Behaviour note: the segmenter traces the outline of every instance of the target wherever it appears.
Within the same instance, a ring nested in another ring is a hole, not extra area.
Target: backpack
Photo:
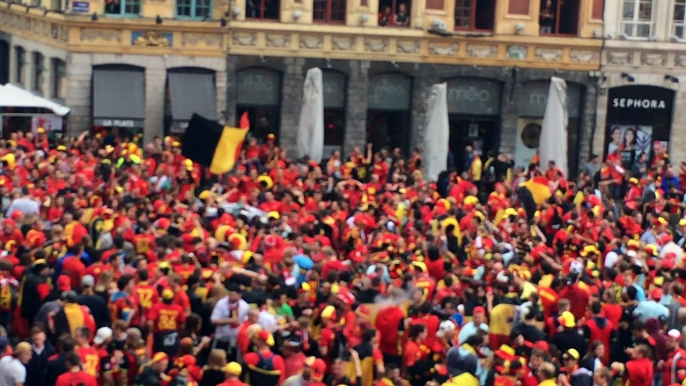
[[[191,381],[187,376],[180,374],[173,379],[173,380],[169,382],[168,386],[188,386],[191,382]]]

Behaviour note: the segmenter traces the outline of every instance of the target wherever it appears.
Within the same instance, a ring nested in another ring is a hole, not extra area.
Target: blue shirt
[[[638,317],[641,322],[646,322],[648,319],[653,318],[658,319],[661,317],[669,318],[669,309],[663,305],[652,300],[647,301],[643,301],[639,302],[633,313]]]
[[[480,326],[476,326],[474,322],[470,321],[463,326],[458,335],[458,339],[460,344],[464,343],[469,337],[476,334],[479,328],[487,332],[489,331],[488,325],[483,322]]]

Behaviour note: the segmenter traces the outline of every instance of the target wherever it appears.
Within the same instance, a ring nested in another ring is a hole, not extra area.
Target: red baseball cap
[[[480,306],[476,306],[473,311],[473,315],[480,314],[484,314],[486,313],[484,308]]]
[[[650,292],[650,296],[653,300],[658,301],[660,300],[663,295],[663,292],[661,288],[655,287]]]
[[[66,291],[70,291],[72,290],[71,285],[71,278],[66,275],[62,275],[58,277],[57,284],[57,289],[63,292]]]

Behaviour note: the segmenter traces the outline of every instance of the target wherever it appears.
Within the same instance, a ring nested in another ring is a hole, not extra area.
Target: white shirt
[[[616,252],[612,251],[606,255],[604,263],[604,267],[613,267],[616,263],[618,260],[618,256]]]
[[[235,328],[230,325],[224,325],[216,326],[215,334],[215,338],[219,340],[227,340],[236,338],[242,322],[246,319],[249,309],[248,303],[241,299],[238,305],[238,321]],[[212,322],[223,319],[228,319],[232,317],[229,306],[229,299],[228,296],[218,301],[213,310],[211,316],[211,320]]]
[[[22,363],[17,359],[12,356],[7,356],[0,359],[0,386],[14,386],[17,384],[24,384],[26,380],[26,369]]]
[[[274,332],[278,323],[276,317],[267,311],[262,309],[259,314],[257,324],[261,326],[265,331],[272,333]]]

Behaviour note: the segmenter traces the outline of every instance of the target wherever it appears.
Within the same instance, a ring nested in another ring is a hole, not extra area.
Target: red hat
[[[473,311],[473,315],[480,314],[486,315],[484,314],[486,313],[484,308],[480,306],[476,306]]]
[[[654,287],[650,292],[650,296],[653,300],[658,301],[660,300],[663,295],[663,290],[658,287]]]
[[[661,263],[661,267],[668,269],[673,269],[675,265],[675,259],[669,258],[665,258]]]
[[[353,304],[355,299],[354,300],[354,296],[350,293],[346,291],[338,294],[337,297],[340,300],[345,304],[349,306]]]
[[[365,261],[365,257],[361,251],[357,250],[352,250],[348,256],[348,257],[352,262],[357,263],[361,263]]]
[[[371,314],[370,308],[363,304],[357,308],[355,312],[358,316],[366,318],[370,318]]]
[[[71,278],[66,275],[62,275],[58,277],[57,284],[57,288],[58,290],[63,292],[72,290],[71,285]]]
[[[5,226],[10,227],[16,227],[16,221],[11,218],[7,218],[6,220],[5,218]]]
[[[315,382],[321,382],[323,379],[325,375],[326,369],[326,365],[325,360],[317,358],[319,359],[315,359],[311,365],[312,371],[312,377]]]
[[[14,210],[11,216],[11,219],[18,221],[23,218],[24,214],[21,210]]]
[[[549,350],[549,346],[548,342],[542,340],[535,343],[534,342],[533,349],[539,349],[547,353]]]

